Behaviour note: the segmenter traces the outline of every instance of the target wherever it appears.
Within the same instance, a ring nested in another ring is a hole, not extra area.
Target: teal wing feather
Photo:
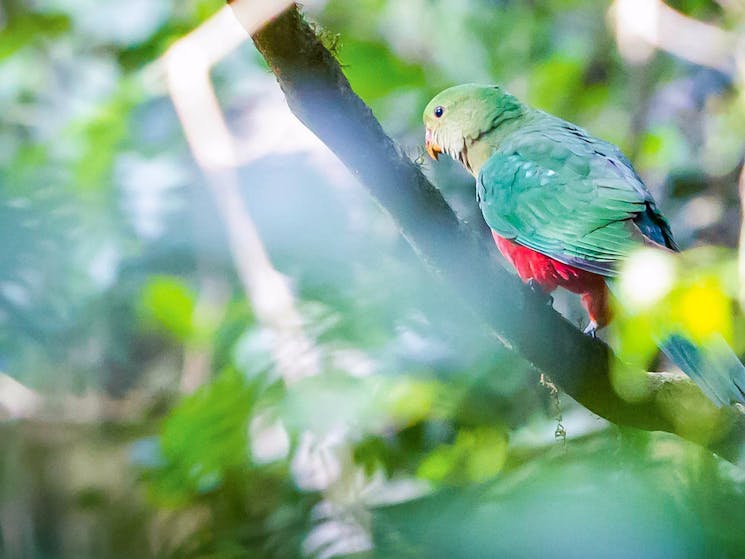
[[[486,222],[497,234],[570,265],[607,276],[613,275],[616,264],[645,242],[644,237],[670,249],[677,250],[668,225],[648,191],[627,160],[615,146],[594,138],[582,129],[540,112],[532,122],[501,142],[498,151],[481,167],[477,183],[478,198]],[[704,344],[696,344],[679,334],[660,337],[659,344],[664,353],[698,384],[707,396],[718,406],[736,402],[745,403],[745,368],[721,337],[715,337]]]
[[[542,112],[538,118],[502,141],[498,150],[481,168],[477,182],[477,195],[486,223],[499,235],[565,263],[603,275],[614,275],[615,265],[644,243],[645,236],[657,243],[675,249],[670,230],[648,191],[616,146],[594,138],[582,129]]]

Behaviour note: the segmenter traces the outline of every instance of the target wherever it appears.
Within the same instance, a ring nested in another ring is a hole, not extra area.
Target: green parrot
[[[593,335],[610,321],[608,286],[620,263],[641,247],[652,247],[664,251],[679,251],[669,225],[646,186],[618,147],[595,137],[583,129],[548,113],[529,107],[497,85],[466,84],[447,89],[434,97],[424,110],[425,147],[432,159],[444,152],[461,163],[476,179],[476,196],[484,218],[502,255],[512,264],[520,278],[534,288],[549,293],[560,287],[578,294],[590,318],[585,333]],[[660,341],[660,347],[718,405],[745,401],[745,368],[722,339],[702,348],[677,333]]]

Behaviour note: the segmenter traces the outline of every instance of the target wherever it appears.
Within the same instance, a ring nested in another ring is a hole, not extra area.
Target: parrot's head
[[[495,85],[464,84],[446,89],[437,95],[429,102],[424,111],[423,120],[425,127],[425,147],[432,159],[437,159],[440,153],[445,153],[467,165],[466,160],[468,146],[498,125],[506,112],[511,115],[522,107],[519,101],[500,87]]]

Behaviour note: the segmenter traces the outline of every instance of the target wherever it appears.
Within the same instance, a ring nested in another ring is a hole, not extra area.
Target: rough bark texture
[[[568,394],[594,413],[614,423],[649,430],[670,431],[708,447],[732,462],[740,462],[741,442],[745,437],[742,415],[733,408],[716,410],[699,390],[686,379],[648,374],[649,394],[643,401],[634,403],[619,398],[609,378],[616,359],[607,345],[584,335],[498,263],[494,246],[475,230],[462,224],[436,189],[385,133],[369,108],[354,92],[335,58],[323,45],[296,7],[292,7],[252,36],[253,41],[275,75],[293,113],[329,147],[398,224],[402,233],[420,257],[439,275],[494,334],[496,338],[526,359],[537,371],[546,374]],[[695,413],[682,414],[675,408],[679,398],[685,398],[683,405]],[[701,418],[712,427],[701,433]]]

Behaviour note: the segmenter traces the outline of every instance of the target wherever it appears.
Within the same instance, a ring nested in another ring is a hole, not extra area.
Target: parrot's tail
[[[721,336],[714,336],[704,344],[695,344],[684,336],[677,334],[669,337],[663,342],[659,346],[663,353],[696,383],[707,396],[718,406],[727,405],[737,402],[745,405],[745,368],[733,351]]]

